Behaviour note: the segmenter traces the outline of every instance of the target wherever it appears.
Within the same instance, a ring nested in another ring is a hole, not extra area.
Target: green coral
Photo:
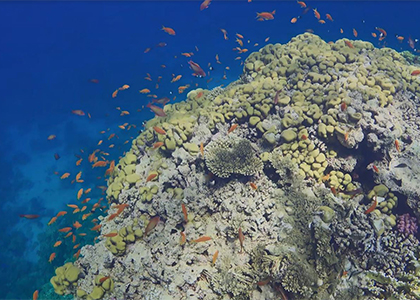
[[[252,148],[252,146],[249,140],[230,136],[231,137],[214,140],[208,144],[205,149],[205,161],[206,165],[213,174],[221,178],[227,178],[234,174],[249,176],[255,174],[263,169],[263,164],[260,158],[258,158]]]
[[[52,277],[50,280],[56,294],[61,295],[65,294],[67,289],[73,287],[77,287],[77,281],[79,278],[80,270],[71,263],[70,262],[63,265],[65,266],[58,267],[55,271],[56,276]]]

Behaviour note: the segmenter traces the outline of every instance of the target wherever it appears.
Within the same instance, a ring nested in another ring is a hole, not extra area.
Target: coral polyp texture
[[[72,266],[66,264],[51,281],[59,294],[70,293],[81,299],[287,299],[420,299],[419,243],[414,229],[400,231],[396,216],[408,213],[418,218],[403,221],[412,229],[420,216],[419,177],[420,78],[410,74],[420,66],[412,65],[413,57],[387,48],[377,49],[370,42],[341,40],[327,43],[314,34],[306,33],[294,37],[288,44],[270,44],[246,58],[242,77],[226,87],[209,90],[199,89],[189,92],[185,101],[164,106],[166,116],[152,118],[145,125],[145,130],[133,141],[131,149],[119,162],[109,180],[107,194],[111,207],[101,223],[99,242],[82,248],[81,255]],[[167,134],[159,134],[153,127],[163,129]],[[157,142],[163,142],[159,148],[152,146]],[[65,274],[74,271],[71,279]]]

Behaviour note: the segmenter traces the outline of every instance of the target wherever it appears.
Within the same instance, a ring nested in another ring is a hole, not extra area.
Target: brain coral
[[[222,178],[227,178],[234,174],[238,174],[248,176],[252,175],[263,169],[263,163],[256,155],[252,149],[251,143],[248,140],[234,137],[228,137],[230,138],[214,140],[207,145],[205,149],[205,162],[210,171],[215,175]]]

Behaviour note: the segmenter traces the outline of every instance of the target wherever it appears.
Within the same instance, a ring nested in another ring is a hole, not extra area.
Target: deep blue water
[[[98,148],[109,153],[108,160],[117,160],[130,146],[123,142],[137,136],[143,122],[154,115],[147,109],[137,111],[151,99],[139,93],[139,89],[148,88],[159,97],[177,97],[176,101],[185,99],[186,93],[196,86],[210,88],[236,80],[241,72],[240,60],[234,60],[238,55],[231,49],[238,46],[235,42],[235,33],[240,33],[249,52],[240,55],[245,58],[248,54],[266,44],[264,40],[270,36],[269,43],[286,43],[294,36],[310,28],[328,42],[344,37],[354,39],[351,29],[356,28],[359,38],[381,46],[371,35],[377,25],[387,31],[386,45],[398,50],[411,50],[406,42],[408,37],[420,38],[420,27],[416,25],[416,12],[420,12],[420,2],[411,1],[367,2],[327,1],[306,1],[307,5],[317,9],[325,20],[325,13],[331,14],[335,22],[318,23],[311,10],[294,24],[290,23],[291,18],[301,14],[303,9],[294,1],[213,1],[208,9],[199,11],[200,1],[78,2],[0,2],[0,93],[1,97],[0,120],[0,200],[0,227],[0,298],[15,299],[30,298],[34,290],[47,288],[46,284],[56,268],[73,255],[73,243],[58,233],[58,229],[69,225],[80,217],[65,206],[69,203],[77,203],[76,194],[80,188],[91,188],[89,208],[101,197],[101,191],[96,186],[106,185],[103,179],[104,169],[92,169],[86,156]],[[209,77],[201,78],[193,77],[187,63],[190,58],[182,57],[181,52],[195,52],[191,58],[207,71],[209,62],[214,69]],[[76,243],[92,243],[94,236],[88,228],[94,225],[87,220],[80,232],[88,232],[87,237],[78,237]],[[258,22],[255,18],[257,12],[276,10],[275,20]],[[61,210],[69,210],[68,214],[50,226],[46,223]],[[125,84],[131,85],[129,89],[120,92],[116,98],[110,97],[113,91]],[[83,172],[83,183],[70,184],[79,170]],[[76,108],[90,113],[92,118],[71,114]],[[174,37],[161,30],[162,24],[177,31]],[[138,126],[128,131],[117,127],[126,122]],[[19,214],[40,214],[38,219],[21,219]],[[179,95],[177,88],[190,83],[191,88]],[[180,81],[171,84],[172,74],[183,74]],[[84,158],[80,166],[75,166],[76,154]],[[53,251],[58,255],[50,265],[47,260]],[[229,40],[224,40],[220,28],[227,29]],[[68,179],[60,180],[59,176],[66,172],[72,173]],[[131,114],[121,117],[117,106]],[[155,89],[157,76],[162,76],[159,89]],[[56,240],[64,240],[61,246],[52,248]],[[406,39],[401,43],[395,38],[396,33]],[[114,132],[118,137],[108,141],[108,136]],[[51,133],[57,136],[53,141],[46,140]],[[146,73],[150,73],[153,82],[145,80]],[[216,53],[222,63],[216,65]],[[143,53],[147,47],[153,48],[149,53]],[[58,153],[61,159],[55,160],[54,153]],[[90,79],[98,79],[99,83],[91,83]],[[162,42],[168,46],[155,47]],[[227,80],[221,79],[225,71]],[[96,146],[102,138],[104,144]]]

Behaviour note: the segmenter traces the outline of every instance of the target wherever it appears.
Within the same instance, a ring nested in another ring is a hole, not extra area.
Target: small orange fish
[[[358,35],[358,33],[354,27],[353,29],[353,34],[356,38]]]
[[[416,76],[420,74],[420,70],[414,70],[413,72],[412,70],[411,76]]]
[[[109,238],[117,236],[119,234],[117,233],[113,232],[115,233],[110,233],[102,235],[105,237],[111,237]]]
[[[238,232],[238,236],[241,248],[240,254],[241,252],[242,254],[243,247],[243,243],[245,238],[241,228],[239,228]]]
[[[350,41],[346,40],[344,41],[346,45],[350,48],[354,48],[354,46]]]
[[[76,209],[78,208],[78,206],[74,204],[67,204],[68,207]]]
[[[102,225],[100,224],[97,225],[91,228],[92,231],[99,231],[99,229],[100,229]]]
[[[163,26],[162,25],[162,30],[169,34],[170,35],[176,35],[175,31],[171,28]]]
[[[54,245],[53,247],[57,247],[61,245],[62,243],[62,241],[57,241]]]
[[[64,215],[67,214],[67,211],[61,211],[57,213],[56,217],[59,217]]]
[[[250,182],[250,185],[253,190],[257,190],[258,188],[256,184],[252,182]]]
[[[60,232],[68,232],[72,230],[72,228],[70,227],[65,227],[58,230]]]
[[[80,182],[81,174],[82,176],[82,171],[80,171],[76,176],[75,178],[76,182]]]
[[[73,110],[71,111],[74,115],[75,114],[79,116],[83,116],[86,114],[81,110]]]
[[[157,174],[156,173],[152,173],[154,174],[150,174],[146,179],[146,182],[148,182],[152,180],[157,177]]]
[[[364,213],[364,214],[368,214],[370,213],[376,208],[377,204],[377,198],[375,194],[375,199],[373,203]]]
[[[72,242],[75,243],[76,241],[76,237],[74,234],[72,237]]]
[[[100,167],[104,167],[107,166],[108,162],[109,161],[98,161],[92,165],[92,168]]]
[[[87,213],[89,214],[83,214],[82,216],[82,220],[86,220],[92,213]]]
[[[274,16],[276,12],[276,10],[271,11],[273,12],[266,12],[258,13],[257,11],[257,17],[255,17],[259,20],[257,21],[272,20],[274,19]]]
[[[76,160],[76,166],[79,166],[81,163],[83,159],[84,158],[80,158],[77,162]]]
[[[323,20],[322,20],[317,21],[321,24],[325,24],[326,22]]]
[[[48,226],[56,222],[57,218],[56,216],[54,217],[52,217],[48,223]]]
[[[208,8],[211,2],[211,0],[205,0],[201,3],[200,7],[200,11],[201,11]]]
[[[297,22],[298,18],[294,17],[293,17],[290,22],[293,24]]]
[[[69,232],[64,238],[67,238],[73,235],[73,232]]]
[[[338,193],[335,187],[331,187],[331,192],[332,192],[335,197]]]
[[[305,2],[303,1],[297,1],[297,2],[300,6],[302,8],[306,8],[307,6]]]
[[[40,215],[32,214],[20,214],[22,215],[18,215],[22,218],[31,219],[35,219],[40,217]]]
[[[319,12],[318,12],[316,8],[314,10],[313,8],[314,15],[319,21],[321,17]]]
[[[80,245],[80,243],[75,245],[74,244],[73,249],[77,249]],[[74,237],[75,237],[75,236],[74,235]]]
[[[155,126],[154,125],[153,130],[157,133],[162,135],[166,135],[166,131],[159,127]]]
[[[56,135],[52,134],[48,136],[47,139],[47,140],[51,140],[50,141],[55,139],[56,137]]]
[[[79,190],[77,194],[77,199],[80,200],[80,199],[83,194],[83,188],[79,189]]]
[[[377,36],[377,34],[373,32],[371,33],[372,37],[376,38]]]
[[[39,291],[37,290],[35,291],[34,291],[33,295],[33,299],[31,300],[37,300],[38,299]]]
[[[195,243],[204,242],[211,240],[212,238],[208,236],[203,236],[195,240],[191,241],[191,242]]]
[[[84,233],[80,233],[77,235],[82,236],[86,236],[88,234]]]
[[[204,157],[204,146],[202,141],[200,144],[200,152],[203,157]]]
[[[83,226],[77,221],[76,220],[73,224],[73,226],[76,230],[77,229],[81,227]]]
[[[49,258],[49,263],[50,263],[55,259],[56,255],[56,253],[51,253],[50,257]]]
[[[212,264],[215,265],[215,263],[218,257],[219,252],[220,251],[216,250],[213,256],[212,260]]]
[[[373,165],[372,166],[373,170],[377,173],[379,173],[379,170],[377,166]]]
[[[70,175],[70,173],[65,173],[59,178],[61,179],[65,179],[69,177]]]
[[[340,33],[343,34],[343,32],[344,32],[342,28],[340,28]]]
[[[234,124],[229,128],[228,133],[230,133],[236,129],[238,125],[239,124]]]
[[[151,218],[147,226],[146,225],[145,233],[145,237],[154,229],[160,220],[160,217],[158,216],[154,216],[156,217]]]
[[[72,256],[75,257],[77,259],[80,255],[81,249],[80,249]]]
[[[394,143],[396,148],[397,152],[400,152],[400,148],[399,141],[396,139]]]
[[[326,16],[327,19],[331,21],[334,21],[331,15],[327,13]]]
[[[227,40],[228,40],[227,33],[228,32],[224,29],[220,29],[222,32],[224,36],[224,39]]]
[[[266,279],[259,281],[257,283],[258,286],[262,286],[266,285],[271,281],[271,277],[267,277]]]
[[[138,91],[141,93],[144,94],[150,93],[150,90],[146,88],[143,89]]]
[[[181,79],[182,75],[177,75],[177,76],[172,78],[171,83],[179,81]]]
[[[103,277],[99,279],[99,283],[102,283],[111,277],[109,276],[105,276],[107,277]]]
[[[153,144],[153,149],[156,149],[164,145],[164,143],[162,142],[157,142]]]
[[[184,245],[186,242],[186,236],[184,232],[180,232],[181,237],[180,238],[180,245]]]
[[[186,207],[184,203],[181,204],[183,215],[184,215],[184,219],[187,224],[188,221],[188,216]]]
[[[85,194],[89,194],[87,193],[91,192],[91,188],[89,188],[85,190],[84,193]]]

